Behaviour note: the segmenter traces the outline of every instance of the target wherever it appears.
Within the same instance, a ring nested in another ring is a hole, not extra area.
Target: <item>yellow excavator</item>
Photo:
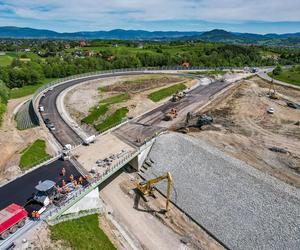
[[[148,180],[149,181],[143,181],[137,184],[137,189],[145,196],[152,195],[155,184],[166,179],[168,180],[167,192],[166,197],[166,212],[169,211],[170,208],[169,207],[171,191],[172,183],[172,177],[170,172],[165,173],[167,174]]]

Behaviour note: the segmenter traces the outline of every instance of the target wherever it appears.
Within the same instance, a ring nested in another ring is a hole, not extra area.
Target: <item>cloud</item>
[[[18,20],[22,20],[26,24],[31,24],[35,21],[40,24],[48,24],[52,28],[59,23],[62,24],[56,28],[60,30],[97,29],[110,29],[115,27],[130,28],[141,27],[141,24],[167,21],[176,22],[180,25],[180,21],[198,22],[203,21],[214,23],[234,24],[252,21],[279,22],[285,21],[287,22],[300,21],[300,1],[294,0],[268,0],[264,1],[258,0],[247,1],[241,0],[152,0],[148,1],[144,0],[70,0],[66,1],[60,0],[0,0],[0,17],[2,20],[7,17],[8,23],[18,23]]]

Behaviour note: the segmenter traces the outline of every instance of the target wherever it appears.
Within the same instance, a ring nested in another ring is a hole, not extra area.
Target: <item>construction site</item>
[[[145,74],[108,77],[84,81],[65,87],[59,86],[42,97],[40,104],[46,111],[39,111],[43,120],[50,119],[57,128],[53,131],[48,127],[49,131],[58,141],[64,147],[66,159],[64,168],[57,164],[58,177],[54,175],[54,182],[34,187],[40,191],[45,189],[45,185],[58,188],[73,185],[72,189],[83,190],[94,183],[96,188],[89,193],[90,197],[77,203],[67,211],[78,209],[93,203],[99,206],[100,226],[116,249],[298,249],[300,244],[299,208],[300,196],[300,89],[281,86],[264,80],[249,71],[227,72],[224,76],[211,77],[185,72],[170,74]],[[41,222],[35,229],[25,233],[26,244],[19,239],[14,244],[41,249],[64,249],[64,243],[53,239],[50,228]],[[92,136],[93,141],[72,146],[81,138],[72,136],[75,131]],[[110,122],[119,109],[128,110],[115,124]],[[58,106],[55,112],[47,111],[50,105]],[[65,122],[73,132],[61,129]],[[63,178],[63,169],[67,169],[67,177]],[[71,173],[73,178],[62,184]],[[62,201],[63,206],[69,202]]]

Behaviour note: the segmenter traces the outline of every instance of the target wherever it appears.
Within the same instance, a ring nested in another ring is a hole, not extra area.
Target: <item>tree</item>
[[[282,69],[280,65],[277,65],[275,69],[273,70],[273,74],[276,75],[280,75],[282,73]]]

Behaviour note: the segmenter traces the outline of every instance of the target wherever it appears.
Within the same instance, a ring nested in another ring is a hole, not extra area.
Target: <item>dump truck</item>
[[[0,236],[3,240],[9,237],[9,235],[15,233],[17,230],[25,225],[26,219],[28,215],[27,211],[21,206],[18,205],[13,203],[8,206],[2,210],[0,212]]]

